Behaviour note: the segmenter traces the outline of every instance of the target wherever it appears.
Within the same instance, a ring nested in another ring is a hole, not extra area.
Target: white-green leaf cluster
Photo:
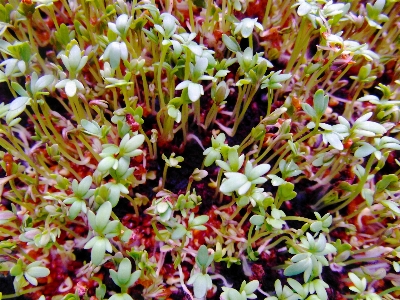
[[[144,142],[144,135],[140,134],[130,137],[129,133],[126,133],[122,139],[119,146],[112,144],[107,144],[103,145],[103,149],[99,156],[103,158],[99,163],[97,169],[101,172],[106,172],[111,169],[117,170],[120,163],[121,164],[129,166],[130,158],[142,154],[142,150],[138,149]]]
[[[47,277],[50,273],[48,268],[41,266],[43,262],[39,261],[33,262],[26,266],[22,259],[18,259],[17,263],[10,269],[10,275],[15,276],[14,281],[14,287],[16,292],[20,292],[20,288],[26,286],[27,284],[24,278],[32,285],[37,286],[38,284],[37,278]]]
[[[281,83],[285,81],[290,79],[292,76],[291,74],[281,74],[282,70],[276,71],[278,72],[271,71],[269,75],[265,76],[262,80],[261,85],[261,89],[267,88],[270,89],[277,89],[282,88],[282,84]]]
[[[109,44],[105,50],[103,55],[99,58],[106,61],[109,61],[111,66],[114,70],[118,68],[120,64],[120,60],[126,61],[128,59],[128,55],[129,53],[126,44],[122,41],[123,42],[114,41]]]
[[[239,146],[229,147],[224,146],[226,145],[221,145],[220,150],[220,151],[222,155],[225,160],[228,160],[228,162],[223,161],[218,159],[215,160],[215,163],[226,172],[236,172],[242,167],[245,158],[243,154],[239,156],[237,151],[238,147]]]
[[[273,207],[271,211],[271,217],[269,217],[266,219],[267,223],[276,229],[282,229],[282,228],[285,223],[285,221],[281,220],[281,218],[286,216],[286,214],[281,210],[277,209]]]
[[[81,121],[81,125],[83,129],[83,132],[89,135],[95,136],[99,138],[103,138],[107,135],[111,128],[109,126],[103,125],[100,128],[100,126],[95,120],[89,121],[85,119],[82,119]]]
[[[187,283],[190,285],[193,285],[194,296],[200,299],[204,298],[208,290],[212,289],[212,280],[210,276],[210,275],[199,272],[200,273],[194,273],[189,279]]]
[[[196,263],[200,270],[199,272],[194,270],[193,268],[192,273],[188,281],[188,285],[193,285],[194,294],[196,298],[202,298],[206,295],[207,291],[212,288],[212,281],[210,275],[207,274],[207,269],[213,261],[214,257],[214,253],[208,255],[208,250],[206,246],[202,245],[198,250],[196,257]]]
[[[124,14],[121,14],[117,19],[115,23],[109,22],[108,21],[108,25],[109,29],[119,36],[123,38],[125,38],[132,22],[133,21],[133,17],[131,16],[130,18],[128,15]]]
[[[84,88],[83,84],[78,80],[76,79],[64,79],[60,81],[54,86],[57,88],[64,88],[66,93],[68,97],[74,97],[79,89],[80,91],[84,90]]]
[[[89,223],[94,232],[98,234],[93,237],[85,244],[84,249],[91,249],[91,260],[94,265],[100,265],[104,258],[106,251],[110,253],[112,252],[112,247],[109,239],[117,236],[120,232],[120,228],[121,224],[118,220],[110,221],[109,219],[111,215],[112,209],[111,203],[107,201],[102,204],[97,211],[96,216],[90,209],[88,212],[88,217]]]
[[[141,274],[141,270],[138,270],[133,273],[131,273],[132,265],[129,259],[125,257],[120,263],[118,268],[118,272],[114,271],[115,270],[110,269],[110,275],[115,284],[118,285],[123,293],[127,292],[127,289],[133,285],[139,278]]]
[[[322,271],[322,266],[328,266],[329,262],[324,256],[336,252],[336,248],[331,244],[327,243],[325,236],[321,233],[316,241],[311,234],[307,232],[306,235],[300,238],[301,242],[298,246],[304,249],[304,251],[299,253],[294,247],[290,248],[289,252],[295,255],[291,259],[292,264],[287,267],[283,273],[287,276],[292,276],[304,273],[304,281],[308,282],[310,278],[314,278],[320,275]]]
[[[321,216],[318,212],[314,212],[315,217],[316,215],[317,221],[313,222],[310,227],[310,230],[316,233],[320,232],[321,231],[328,233],[329,233],[329,227],[331,226],[332,222],[332,216],[328,213],[326,213],[322,218]]]
[[[382,157],[382,151],[380,151],[384,149],[393,150],[400,150],[400,142],[398,139],[391,137],[385,136],[381,138],[374,138],[373,146],[369,143],[365,142],[359,142],[358,144],[360,147],[355,151],[354,156],[357,157],[365,157],[371,154],[374,154],[379,161]]]
[[[303,109],[308,115],[312,117],[312,120],[316,123],[318,123],[322,116],[324,115],[329,103],[329,97],[328,95],[324,95],[324,90],[320,89],[314,94],[313,103],[313,107],[306,103],[302,103],[302,107]],[[313,126],[310,127],[313,128]]]
[[[175,90],[180,90],[187,89],[188,96],[190,100],[190,101],[195,102],[200,99],[201,96],[204,95],[204,90],[202,85],[198,83],[193,82],[189,80],[184,80],[186,81],[183,81],[176,86]]]
[[[270,296],[264,299],[267,300],[296,300],[305,299],[302,297],[300,297],[300,295],[296,293],[289,287],[285,285],[282,288],[282,282],[278,279],[277,279],[274,284],[274,285],[276,296]],[[289,284],[291,283],[288,279]]]
[[[254,293],[257,289],[259,286],[259,281],[257,280],[253,280],[246,284],[245,280],[242,283],[239,291],[233,288],[226,287],[222,287],[223,292],[220,296],[220,300],[240,300],[253,299],[257,299],[257,297]]]
[[[369,25],[369,26],[373,27],[377,29],[381,29],[383,27],[379,24],[382,23],[386,22],[389,20],[387,15],[380,13],[383,11],[386,1],[384,0],[378,0],[372,5],[371,3],[367,3],[366,6],[367,14],[366,19]]]
[[[86,176],[80,183],[75,179],[73,180],[72,185],[73,194],[72,194],[63,201],[66,204],[72,204],[69,210],[69,215],[68,215],[70,219],[75,219],[81,211],[82,212],[87,213],[87,205],[86,201],[94,194],[94,189],[90,189],[92,182],[92,176]]]
[[[237,172],[226,172],[224,173],[227,179],[223,181],[220,187],[220,191],[225,194],[229,195],[233,192],[236,191],[238,195],[243,195],[247,193],[250,189],[253,186],[267,182],[267,178],[262,176],[267,173],[270,169],[270,164],[263,164],[253,167],[252,162],[247,162],[244,174]]]
[[[60,57],[65,67],[70,73],[70,77],[74,78],[82,69],[87,62],[88,60],[88,56],[83,56],[82,58],[82,53],[78,45],[74,45],[70,50],[68,56],[64,54],[60,54]]]
[[[240,21],[241,22],[234,23],[235,29],[233,33],[236,35],[237,34],[240,32],[242,36],[242,37],[247,38],[253,33],[254,27],[262,31],[263,30],[263,26],[258,21],[257,23],[257,18],[252,19],[250,18],[245,18]]]
[[[225,141],[226,137],[224,133],[220,133],[216,138],[212,137],[211,138],[211,147],[207,148],[202,154],[206,156],[204,160],[204,166],[208,167],[212,165],[216,160],[220,160],[221,158],[221,148],[225,145]]]

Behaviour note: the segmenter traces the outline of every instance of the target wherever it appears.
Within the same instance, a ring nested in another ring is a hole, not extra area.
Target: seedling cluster
[[[11,0],[0,2],[0,100],[0,280],[12,282],[8,290],[0,291],[0,300],[24,295],[28,299],[108,299],[112,300],[151,299],[295,300],[360,299],[398,299],[400,295],[400,162],[398,158],[400,147],[400,50],[399,3],[395,0],[358,1],[292,0],[208,0],[156,1]]]

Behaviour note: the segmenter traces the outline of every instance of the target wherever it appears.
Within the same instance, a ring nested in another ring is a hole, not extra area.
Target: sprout
[[[242,36],[242,37],[247,38],[253,33],[254,27],[262,31],[263,30],[263,26],[258,22],[257,23],[257,18],[253,19],[247,18],[245,18],[240,21],[241,22],[233,23],[235,24],[235,28],[234,33],[235,35],[240,32]]]

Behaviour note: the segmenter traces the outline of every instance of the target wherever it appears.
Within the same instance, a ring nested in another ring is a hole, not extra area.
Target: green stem
[[[326,199],[329,199],[330,196],[336,192],[335,190],[331,190],[327,193],[312,206],[314,210],[319,210],[317,209],[321,204],[322,203],[323,203],[327,201]]]
[[[267,232],[263,231],[264,232],[259,232],[254,235],[251,239],[250,241],[249,239],[249,244],[255,243],[256,242],[262,238],[265,239],[271,239],[279,235],[279,233],[271,234],[271,232]]]
[[[249,206],[245,214],[242,218],[240,222],[238,223],[237,228],[242,228],[242,227],[244,223],[245,222],[252,211],[252,207],[250,206]]]
[[[20,291],[22,292],[12,294],[4,295],[2,295],[2,299],[15,299],[22,295],[27,294],[33,293],[42,289],[44,287],[33,287],[35,288],[31,288],[24,290]]]
[[[377,261],[381,259],[377,257],[367,257],[369,258],[355,259],[349,260],[345,262],[342,262],[343,265],[346,266],[353,264],[357,264],[359,263],[373,261]]]
[[[4,238],[4,235],[7,235],[13,237],[17,235],[19,235],[3,227],[0,227],[0,231],[3,235],[4,234],[3,236]]]
[[[75,233],[76,232],[72,230],[67,227],[59,221],[58,220],[54,220],[52,221],[55,225],[56,223],[58,227],[72,235],[75,239],[79,239],[82,237],[79,234]]]
[[[348,220],[356,216],[366,207],[367,207],[367,203],[366,202],[362,202],[364,203],[361,203],[357,210],[343,217],[345,219],[343,220]]]
[[[268,147],[255,161],[256,164],[262,160],[273,148],[279,141],[290,138],[291,137],[291,133],[287,133],[287,134],[280,135],[276,137],[275,138],[270,144]],[[281,149],[283,149],[283,147],[282,146],[279,150],[274,152],[274,156],[280,153]],[[272,158],[270,156],[267,161],[268,161]],[[287,147],[285,143],[285,149]]]
[[[29,255],[20,247],[19,246],[18,250],[23,257],[31,262],[35,262],[36,260]]]
[[[101,159],[101,158],[98,153],[94,151],[90,144],[86,141],[84,137],[83,137],[79,134],[78,133],[77,138],[80,140],[87,150],[91,151],[90,152],[97,161],[100,161]]]
[[[249,38],[248,36],[249,47],[253,49],[253,34],[250,34]]]
[[[346,68],[335,78],[333,82],[326,87],[323,86],[322,88],[326,90],[325,91],[327,94],[333,87],[337,86],[337,84],[339,81],[348,71],[353,65],[351,64],[347,64]]]
[[[43,168],[44,168],[48,175],[53,173],[53,171],[51,171],[47,164],[49,163],[47,161],[46,163],[46,158],[45,158],[43,153],[39,152],[40,153],[35,153],[34,156],[39,164]]]
[[[217,115],[218,111],[218,109],[216,103],[214,102],[212,106],[208,112],[205,120],[204,127],[207,129],[214,121]]]
[[[160,190],[164,189],[165,184],[166,180],[167,172],[168,168],[168,164],[165,163],[164,169],[163,170],[162,183],[160,189]]]
[[[36,173],[40,174],[45,177],[49,176],[48,175],[47,173],[39,168],[38,167],[36,163],[32,161],[30,157],[28,157],[18,144],[17,142],[14,142],[15,138],[13,135],[7,135],[7,136],[12,144],[0,137],[0,142],[1,146],[9,152],[16,156],[22,160],[26,161],[31,167],[35,169]],[[11,139],[9,138],[12,137]]]
[[[66,169],[72,174],[73,174],[78,181],[81,181],[83,179],[71,166],[69,162],[67,162],[63,161],[62,157],[58,162],[59,165]]]
[[[38,55],[35,56],[42,69],[43,70],[47,70],[46,65],[42,57],[39,55],[39,50],[34,38],[33,29],[32,19],[30,18],[28,18],[29,22],[27,26],[28,28],[28,33],[30,45],[31,49],[32,47],[33,49],[32,53],[37,53]]]
[[[198,126],[200,126],[202,125],[201,120],[201,114],[200,99],[199,99],[193,103],[194,113],[194,120]]]
[[[203,26],[203,36],[206,33],[210,33],[209,30],[209,19],[211,15],[211,9],[213,5],[214,4],[212,0],[207,0],[207,4],[205,16],[205,18],[202,28]]]
[[[247,235],[247,241],[248,247],[251,247],[251,236],[254,229],[255,225],[251,224]]]
[[[189,179],[188,184],[186,189],[186,193],[189,193],[193,182],[194,181],[193,176],[190,176]]]
[[[8,90],[12,93],[13,97],[13,98],[17,98],[17,94],[12,87],[8,78],[6,78],[6,82],[8,86]]]
[[[360,93],[364,87],[364,83],[359,83],[359,85],[350,103],[347,103],[345,110],[342,116],[348,120],[351,118],[353,112],[353,108],[354,104]]]
[[[265,11],[263,20],[262,24],[264,29],[267,28],[268,22],[268,21],[270,18],[270,13],[273,1],[268,1],[267,4]]]
[[[158,77],[157,84],[159,97],[160,109],[163,109],[165,105],[164,96],[164,94],[162,88],[162,73],[163,65],[166,53],[169,48],[168,46],[162,46],[161,44],[161,49],[162,49],[159,65],[157,77]]]
[[[276,174],[278,171],[279,163],[286,155],[290,150],[288,147],[279,157],[274,165],[271,169],[269,173],[271,174],[276,171]],[[281,152],[275,151],[274,150],[274,154],[268,157],[268,159],[263,163],[269,163],[272,159],[276,158],[274,157],[280,153]]]
[[[340,210],[345,207],[353,201],[359,194],[362,191],[363,187],[367,180],[368,176],[369,175],[373,164],[375,159],[374,155],[371,155],[369,159],[365,168],[365,172],[358,184],[356,189],[349,196],[347,200],[346,200],[340,205],[334,209],[335,212]]]
[[[273,99],[273,90],[269,88],[268,91],[268,97],[267,112],[266,116],[269,116],[271,112],[272,103]]]
[[[129,200],[132,205],[134,208],[135,213],[138,217],[140,216],[139,213],[138,207],[136,203],[132,198],[131,196],[127,194],[123,194],[123,198],[124,197]]]
[[[307,47],[309,42],[305,43],[305,41],[309,40],[304,37],[307,33],[308,20],[304,17],[302,17],[299,30],[297,36],[295,45],[290,57],[290,59],[288,63],[284,73],[289,73],[292,69],[293,66],[297,60],[299,55],[302,50],[303,47]]]
[[[96,70],[99,70],[101,69],[99,65],[95,66],[97,67],[95,71],[92,65],[91,67],[90,64],[88,69],[91,74],[95,80],[96,80],[98,84],[103,84],[104,82],[104,80],[100,77],[102,76],[99,76]],[[97,65],[98,63],[98,61],[96,60],[94,60]]]
[[[301,221],[311,224],[315,222],[315,220],[312,220],[304,217],[294,216],[288,216],[286,217],[281,217],[281,220],[290,221],[298,221],[302,222]]]
[[[247,91],[247,90],[249,87],[249,85],[245,85],[244,87],[240,86],[238,88],[239,93],[236,101],[235,106],[232,112],[233,120],[235,122],[236,122],[237,116],[239,113],[240,107],[242,106],[243,100]]]
[[[55,14],[53,5],[52,4],[49,8],[48,6],[48,11],[51,18],[55,26],[57,31],[59,31],[59,26],[58,21]]]
[[[144,132],[142,127],[140,125],[139,130],[139,132],[143,135],[147,144],[149,151],[150,157],[154,157],[153,149],[151,141],[150,141],[145,132]]]
[[[236,201],[235,200],[234,198],[231,202],[225,205],[219,207],[218,210],[221,211],[222,211],[231,207],[233,206],[231,205],[234,205]]]
[[[238,215],[242,208],[243,207],[237,206],[233,214],[232,213],[229,219],[231,220],[235,220],[233,219]]]
[[[220,20],[221,20],[220,28],[221,28],[223,32],[227,32],[228,29],[225,23],[225,15],[227,0],[222,0],[222,5],[221,12],[222,12]]]
[[[331,56],[328,62],[324,64],[321,68],[312,75],[306,85],[305,89],[306,91],[310,91],[312,87],[317,85],[317,80],[324,71],[329,67],[330,67],[333,61],[342,54],[343,50],[343,49],[337,52],[332,55]]]
[[[148,86],[146,75],[142,67],[140,70],[140,72],[142,79],[142,83],[143,83],[142,87],[144,91],[146,107],[149,112],[151,110],[150,99],[150,95],[149,91]]]
[[[115,87],[112,87],[113,98],[112,102],[113,104],[113,108],[115,112],[118,108],[118,95],[117,91]]]
[[[246,101],[239,115],[236,119],[232,130],[232,134],[233,136],[236,132],[239,125],[242,121],[249,107],[254,96],[257,91],[259,85],[258,84],[249,90],[247,94]]]
[[[194,16],[193,11],[193,7],[192,0],[187,0],[188,6],[189,15],[190,25],[191,26],[190,30],[191,32],[195,32]]]
[[[243,150],[249,146],[254,143],[254,139],[252,138],[250,138],[247,142],[240,146],[240,149],[239,147],[238,152],[239,154],[243,152]],[[251,155],[250,153],[247,155]]]
[[[154,232],[160,241],[163,241],[163,237],[161,236],[154,220],[153,222],[152,220],[151,225],[152,227]]]
[[[182,107],[182,114],[181,118],[182,126],[183,140],[183,144],[186,144],[186,140],[188,128],[188,118],[189,112],[188,114],[189,107],[188,109],[188,104],[183,104]]]
[[[379,292],[379,296],[383,296],[391,293],[395,291],[400,291],[400,286],[394,286],[394,287],[387,289],[384,291],[380,293]]]
[[[165,108],[157,114],[157,116],[161,115],[161,112],[164,112],[165,114],[163,121],[161,133],[162,135],[162,139],[164,142],[168,142],[173,140],[174,134],[174,129],[173,131],[174,125],[174,119],[168,115],[168,113],[165,106]]]
[[[47,138],[51,141],[52,144],[58,144],[59,146],[60,153],[66,158],[72,162],[79,165],[85,165],[86,163],[87,162],[82,162],[72,157],[63,147],[64,144],[65,146],[65,142],[60,136],[52,125],[50,119],[47,123],[52,131],[52,134],[49,132],[45,123],[39,112],[38,108],[36,105],[32,105],[33,111],[34,111],[36,115],[40,125]],[[55,140],[54,137],[59,138],[60,138],[60,141]]]
[[[219,191],[220,183],[221,183],[222,173],[223,173],[221,167],[218,172],[216,184],[217,184],[216,189],[214,194],[214,198],[218,195]]]
[[[286,240],[286,243],[291,246],[294,246],[294,244],[292,240],[288,237],[287,236],[283,236],[279,238],[279,239],[265,247],[263,251],[271,249],[275,247],[282,242]]]

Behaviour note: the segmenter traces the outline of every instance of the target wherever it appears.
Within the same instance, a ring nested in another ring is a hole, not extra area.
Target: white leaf
[[[70,70],[75,71],[79,65],[81,58],[81,51],[79,47],[80,46],[74,45],[70,51],[69,56],[69,62]]]
[[[186,80],[178,84],[175,88],[175,90],[181,90],[188,87],[190,82],[189,80]]]
[[[77,88],[74,81],[70,80],[68,80],[65,86],[65,91],[68,96],[71,97],[75,96],[77,89]]]
[[[339,150],[343,150],[344,149],[343,145],[340,140],[339,135],[335,133],[326,133],[328,134],[324,134],[324,136],[330,145],[331,144],[335,149]]]
[[[36,91],[39,91],[46,87],[47,87],[53,82],[54,78],[54,76],[52,75],[47,75],[40,77],[36,83],[35,86]]]
[[[366,157],[367,156],[376,151],[377,151],[377,149],[371,145],[367,143],[365,143],[355,151],[354,156],[358,158]]]
[[[31,99],[32,98],[26,97],[19,97],[14,100],[11,103],[9,107],[9,110],[6,115],[6,122],[9,123],[18,116],[24,111],[26,107],[29,103]]]
[[[188,89],[188,93],[189,99],[193,102],[197,101],[200,97],[200,96],[204,94],[203,87],[199,84],[194,83],[190,82],[189,81]]]

